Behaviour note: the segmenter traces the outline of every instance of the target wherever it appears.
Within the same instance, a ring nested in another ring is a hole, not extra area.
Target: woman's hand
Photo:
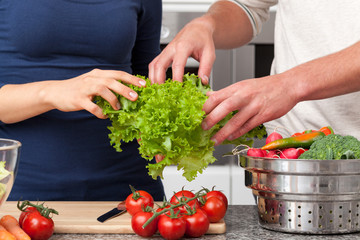
[[[114,109],[119,109],[120,105],[113,91],[122,95],[132,101],[137,99],[137,93],[117,80],[121,80],[122,82],[135,85],[139,87],[145,86],[146,82],[142,79],[136,77],[123,71],[94,69],[94,70],[74,78],[65,80],[57,80],[41,81],[25,84],[8,84],[3,86],[0,90],[0,121],[7,123],[15,123],[38,115],[51,110],[56,109],[66,112],[82,110],[86,110],[93,114],[99,118],[105,118],[100,107],[93,102],[94,96],[100,96],[107,100]]]
[[[120,109],[120,104],[112,91],[122,95],[131,101],[135,101],[138,96],[136,92],[119,82],[118,80],[140,87],[145,86],[146,81],[125,72],[112,70],[104,70],[94,69],[94,70],[74,78],[62,81],[53,81],[49,86],[47,94],[46,92],[46,97],[53,107],[64,112],[81,110],[85,109],[99,118],[106,118],[102,113],[102,109],[92,101],[95,96],[100,96],[109,102],[114,109]]]

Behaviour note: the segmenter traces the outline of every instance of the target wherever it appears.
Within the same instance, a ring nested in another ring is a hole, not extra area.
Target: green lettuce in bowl
[[[10,171],[9,173],[9,171],[5,169],[5,161],[1,161],[0,164],[0,199],[2,199],[6,192],[6,187],[8,185],[1,182],[8,177],[11,173]]]

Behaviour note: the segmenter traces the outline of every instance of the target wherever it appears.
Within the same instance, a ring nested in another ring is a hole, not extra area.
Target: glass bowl
[[[7,199],[10,193],[14,183],[17,171],[20,154],[21,143],[19,141],[8,139],[4,139],[0,138],[0,208]]]

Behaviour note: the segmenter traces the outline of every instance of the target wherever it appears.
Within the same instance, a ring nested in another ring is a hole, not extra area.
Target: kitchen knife
[[[115,217],[119,216],[124,213],[126,212],[125,201],[121,201],[116,208],[114,208],[111,210],[102,215],[97,218],[98,221],[103,223],[104,222]]]

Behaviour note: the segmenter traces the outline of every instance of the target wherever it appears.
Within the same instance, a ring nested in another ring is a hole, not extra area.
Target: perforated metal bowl
[[[338,160],[311,160],[289,159],[277,159],[246,156],[246,150],[238,152],[239,162],[240,166],[245,169],[245,185],[252,190],[258,207],[259,223],[262,227],[277,231],[296,233],[313,234],[332,234],[360,232],[360,159]]]

